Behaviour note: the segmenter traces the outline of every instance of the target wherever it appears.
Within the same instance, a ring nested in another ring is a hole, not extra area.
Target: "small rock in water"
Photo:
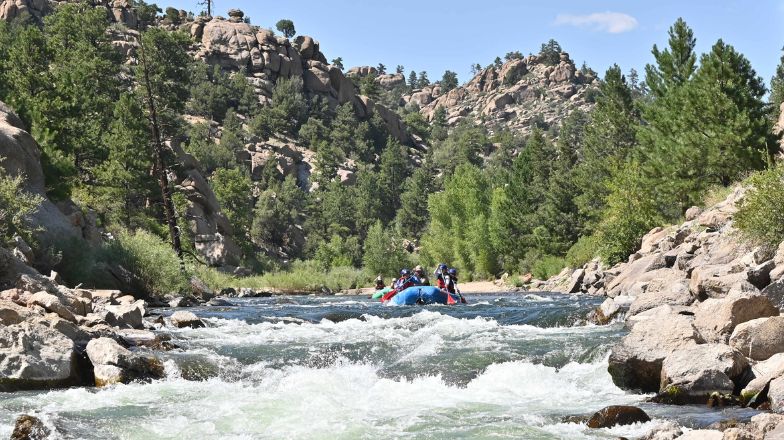
[[[647,422],[651,420],[649,416],[641,409],[633,406],[622,406],[609,406],[595,413],[587,422],[587,426],[591,428],[605,428],[620,425],[627,425],[642,422]]]
[[[193,328],[198,328],[205,327],[205,325],[196,315],[191,312],[183,311],[176,311],[170,318],[173,325],[178,328],[188,327]]]
[[[207,303],[208,306],[218,306],[225,307],[231,306],[235,305],[226,300],[221,298],[214,298],[210,300]]]
[[[20,415],[16,420],[13,432],[11,435],[11,440],[42,440],[48,438],[50,434],[49,428],[48,430],[41,420],[36,417],[28,415]]]

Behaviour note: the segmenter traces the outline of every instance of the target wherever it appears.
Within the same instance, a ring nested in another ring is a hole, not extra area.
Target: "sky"
[[[342,56],[344,67],[385,64],[390,72],[398,65],[404,65],[406,74],[410,71],[427,71],[430,80],[439,80],[446,69],[457,72],[461,83],[470,79],[470,65],[477,63],[485,66],[508,52],[537,53],[542,43],[554,37],[579,67],[583,61],[602,75],[615,62],[626,72],[632,67],[642,72],[645,65],[654,61],[650,51],[653,45],[666,46],[667,29],[681,16],[695,32],[698,53],[707,52],[719,38],[732,45],[749,59],[757,72],[768,84],[780,59],[784,38],[784,0],[708,0],[590,1],[546,0],[542,1],[484,0],[399,0],[391,1],[345,0],[250,1],[240,0],[216,0],[213,15],[227,16],[226,11],[231,8],[242,9],[255,25],[272,28],[279,19],[288,18],[294,22],[298,34],[310,35],[319,41],[327,60]],[[158,5],[198,12],[203,9],[196,0],[158,0]]]

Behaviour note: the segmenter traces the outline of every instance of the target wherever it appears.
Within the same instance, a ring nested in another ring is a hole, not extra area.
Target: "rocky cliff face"
[[[28,192],[42,196],[43,200],[39,208],[28,220],[34,228],[34,235],[39,245],[37,249],[40,258],[50,245],[73,239],[79,241],[84,240],[94,243],[100,242],[100,235],[96,227],[96,219],[94,213],[83,213],[70,202],[66,201],[55,204],[46,197],[43,172],[40,160],[41,156],[40,147],[26,130],[17,115],[4,103],[0,102],[0,155],[3,159],[1,165],[10,176],[25,176],[25,188]]]
[[[499,67],[491,66],[481,71],[467,83],[445,93],[439,85],[422,88],[404,96],[401,104],[418,106],[426,119],[432,120],[438,107],[445,109],[448,125],[453,126],[466,117],[489,127],[503,126],[526,134],[535,125],[555,125],[576,109],[588,110],[592,105],[591,91],[596,85],[596,78],[577,69],[567,53],[560,53],[560,62],[556,65],[548,65],[533,55],[520,59],[510,60]]]
[[[349,102],[353,105],[358,116],[363,119],[377,113],[384,121],[391,135],[405,145],[412,145],[414,141],[402,121],[396,113],[366,97],[359,94],[353,82],[338,68],[328,63],[318,41],[308,36],[298,36],[292,41],[283,37],[276,37],[271,31],[244,23],[242,11],[234,10],[228,20],[221,17],[197,17],[195,21],[179,26],[189,32],[194,42],[193,56],[213,65],[219,65],[225,69],[237,71],[243,69],[254,86],[262,104],[269,102],[277,80],[281,78],[301,77],[306,93],[312,96],[317,95],[324,96],[332,107]]]

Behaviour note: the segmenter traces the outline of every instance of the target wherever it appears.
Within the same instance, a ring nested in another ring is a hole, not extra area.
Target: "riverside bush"
[[[35,211],[42,201],[42,197],[37,195],[25,192],[22,185],[24,180],[23,176],[9,177],[0,167],[0,240],[5,244],[10,240],[14,234],[18,234],[29,240],[32,229],[24,221],[27,216]]]
[[[141,230],[133,232],[126,230],[120,230],[116,235],[116,239],[107,245],[104,251],[103,258],[112,263],[119,264],[134,274],[143,289],[148,293],[161,295],[171,293],[178,294],[186,291],[189,287],[187,278],[180,270],[180,263],[176,254],[169,243],[154,234]]]
[[[534,277],[538,279],[545,280],[561,272],[562,269],[566,266],[566,262],[564,258],[547,255],[538,260],[533,266],[531,272]]]
[[[595,236],[591,235],[592,236],[582,236],[577,241],[567,252],[565,259],[568,266],[573,268],[577,268],[581,267],[593,259],[597,255],[599,243]]]
[[[302,292],[318,292],[325,288],[333,291],[371,286],[374,275],[363,270],[345,266],[335,267],[325,271],[318,261],[294,261],[287,270],[274,271],[262,275],[240,278],[227,274],[222,273],[213,268],[201,266],[193,268],[195,274],[212,288],[218,290],[228,287],[262,289],[278,289],[283,291]]]
[[[754,242],[773,247],[784,241],[784,168],[778,167],[756,173],[746,180],[751,186],[741,203],[735,218],[735,224],[747,238]]]

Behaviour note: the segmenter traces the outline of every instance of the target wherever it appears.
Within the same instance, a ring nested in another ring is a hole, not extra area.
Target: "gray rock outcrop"
[[[17,325],[0,327],[0,390],[7,391],[42,389],[75,385],[79,383],[79,376],[76,347],[73,341],[58,331],[42,325],[26,321]]]
[[[163,365],[155,356],[132,352],[118,344],[114,339],[103,337],[91,340],[87,345],[86,352],[90,361],[94,365],[95,385],[101,387],[119,383],[127,383],[137,380],[159,379],[165,376]]]

